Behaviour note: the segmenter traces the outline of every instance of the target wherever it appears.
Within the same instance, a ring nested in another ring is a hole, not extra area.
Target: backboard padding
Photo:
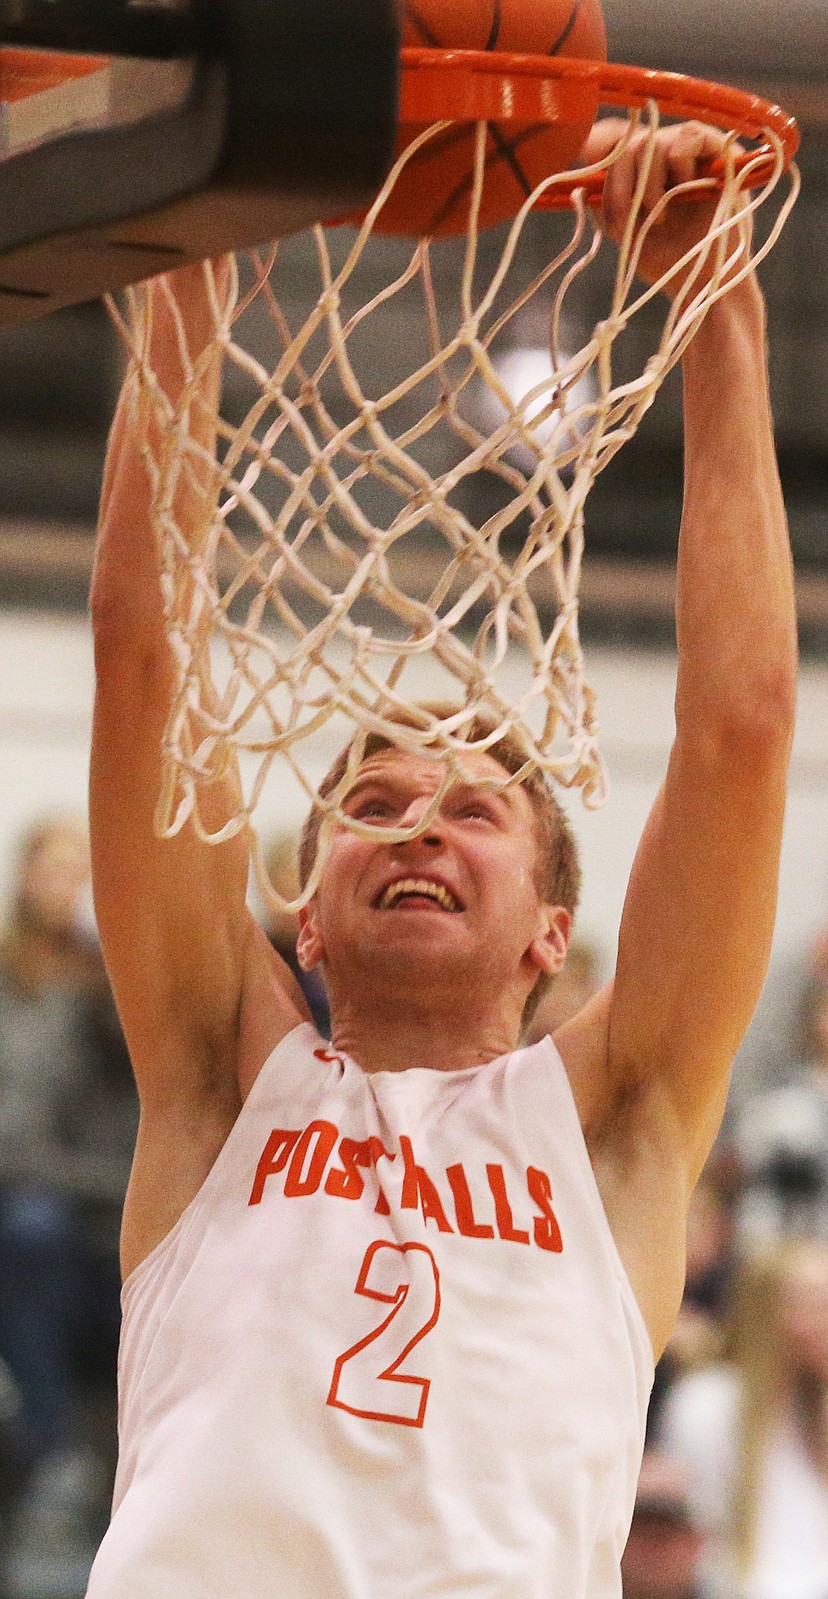
[[[391,162],[396,129],[399,64],[399,20],[394,0],[223,0],[220,52],[212,49],[197,61],[186,101],[178,109],[122,126],[69,132],[0,162],[0,322],[18,322],[189,261],[254,244],[343,213],[373,198]]]

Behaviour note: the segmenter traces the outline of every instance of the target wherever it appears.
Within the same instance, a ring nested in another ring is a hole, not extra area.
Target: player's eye
[[[394,812],[390,801],[374,797],[357,802],[349,811],[358,820],[385,820],[390,818]]]
[[[469,801],[465,802],[458,806],[456,814],[463,819],[476,819],[490,821],[494,820],[493,809],[491,805],[481,800]]]

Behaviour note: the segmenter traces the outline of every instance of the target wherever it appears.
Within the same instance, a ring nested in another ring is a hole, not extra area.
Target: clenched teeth
[[[402,879],[391,884],[385,891],[380,901],[380,909],[390,909],[402,898],[406,896],[426,897],[432,899],[446,911],[457,912],[460,908],[456,900],[444,886],[427,880],[413,879]]]

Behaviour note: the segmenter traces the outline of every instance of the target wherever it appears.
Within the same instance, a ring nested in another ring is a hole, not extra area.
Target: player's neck
[[[445,1008],[424,1005],[415,999],[408,1005],[396,1001],[393,1007],[384,1008],[374,995],[373,1004],[363,1007],[347,999],[341,1006],[333,1005],[333,1040],[335,1045],[369,1072],[426,1068],[442,1071],[457,1071],[483,1064],[513,1050],[518,1044],[519,1023],[505,1016],[499,1005],[486,1015],[472,1004],[458,1006],[456,1002]]]

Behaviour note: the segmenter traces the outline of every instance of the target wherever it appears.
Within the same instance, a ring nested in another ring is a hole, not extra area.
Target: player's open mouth
[[[402,904],[411,907],[425,902],[449,913],[456,913],[462,910],[462,905],[442,883],[427,879],[404,878],[399,879],[388,885],[375,902],[375,907],[384,910],[392,909]]]

